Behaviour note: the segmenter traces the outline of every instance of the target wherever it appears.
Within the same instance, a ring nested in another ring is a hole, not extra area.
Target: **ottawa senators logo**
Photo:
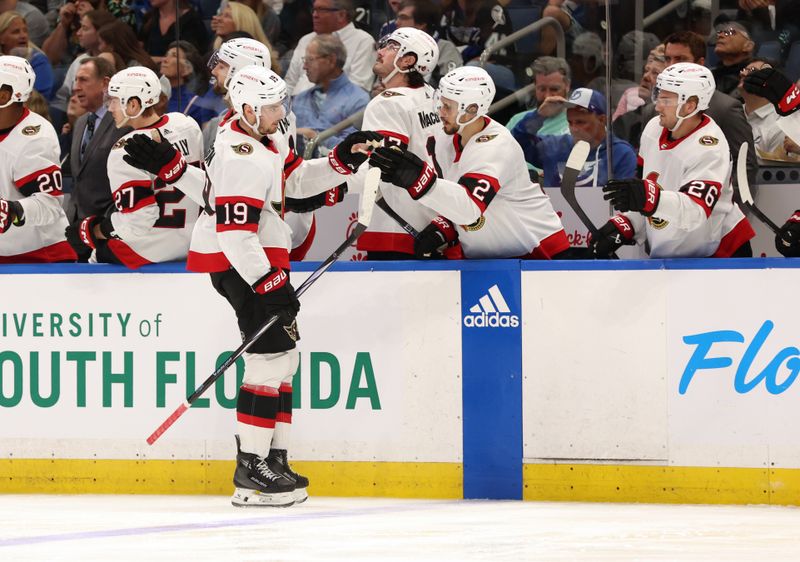
[[[253,146],[248,143],[244,142],[237,145],[231,147],[236,154],[244,155],[248,155],[253,153]]]
[[[390,90],[386,90],[380,95],[383,97],[388,97],[386,98],[397,96],[403,96],[404,94],[394,91]]]
[[[473,223],[469,225],[460,225],[464,230],[470,232],[480,230],[485,224],[486,220],[483,214],[479,219]]]
[[[479,143],[486,142],[490,141],[498,136],[497,134],[493,134],[491,135],[482,135],[477,138],[475,142]]]
[[[670,222],[656,217],[648,217],[648,222],[654,229],[659,230],[663,229],[667,227]]]
[[[36,135],[40,130],[41,126],[39,125],[31,125],[24,127],[21,131],[22,134],[28,136]]]
[[[705,135],[699,138],[699,144],[706,146],[714,146],[718,144],[719,140],[715,137],[709,135]]]
[[[112,150],[123,148],[127,143],[128,139],[124,138],[121,138],[112,146]]]
[[[296,319],[294,319],[291,324],[287,326],[283,326],[283,328],[286,332],[288,336],[291,340],[295,342],[300,339],[299,332]]]

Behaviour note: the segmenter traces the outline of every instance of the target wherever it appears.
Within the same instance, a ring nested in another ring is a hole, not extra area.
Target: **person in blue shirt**
[[[575,185],[580,186],[604,186],[609,179],[606,140],[606,99],[600,92],[586,88],[576,88],[565,103],[570,134],[560,135],[532,136],[517,139],[523,149],[526,160],[543,171],[543,185],[547,187],[560,187],[566,163],[570,152],[577,141],[583,140],[589,143],[591,150],[586,163]],[[632,145],[612,135],[612,177],[636,177],[637,157]]]
[[[202,58],[194,46],[186,41],[177,41],[169,45],[167,52],[160,65],[161,74],[169,81],[170,89],[169,101],[165,112],[176,112],[183,113],[193,118],[201,127],[207,122],[218,114],[216,105],[210,106],[207,94],[217,96],[221,101],[221,96],[209,92],[208,77]]]
[[[344,63],[346,59],[346,50],[341,40],[333,34],[319,34],[309,43],[303,61],[303,67],[309,79],[315,86],[298,94],[293,98],[292,109],[296,117],[298,149],[301,154],[304,143],[316,137],[318,133],[327,129],[365,108],[370,99],[368,93],[352,82],[343,71]],[[331,149],[348,135],[357,129],[349,126],[338,134],[323,141],[321,148],[323,153]]]

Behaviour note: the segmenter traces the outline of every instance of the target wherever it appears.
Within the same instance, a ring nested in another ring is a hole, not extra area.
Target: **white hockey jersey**
[[[485,127],[481,132],[471,137],[463,148],[460,135],[449,135],[440,128],[435,137],[435,152],[434,167],[439,178],[433,188],[419,200],[456,224],[463,255],[467,258],[500,258],[527,257],[548,259],[569,248],[569,242],[562,224],[549,199],[539,185],[531,182],[522,149],[506,128],[488,117],[484,117]]]
[[[189,165],[199,165],[203,157],[202,133],[195,120],[180,113],[168,113],[151,126],[131,131],[114,144],[109,154],[107,167],[110,186],[116,210],[110,217],[116,238],[108,240],[108,247],[123,264],[130,268],[137,268],[146,264],[186,259],[192,232],[200,211],[199,205],[173,186],[169,186],[152,174],[131,166],[123,160],[125,143],[135,134],[151,134],[155,129],[177,149],[181,152]]]
[[[440,119],[434,108],[433,97],[434,90],[428,85],[417,88],[401,87],[388,89],[371,100],[366,108],[361,130],[376,131],[385,135],[384,144],[393,143],[408,147],[409,151],[428,163],[432,164],[434,133],[441,128]],[[357,248],[362,251],[399,252],[413,255],[414,238],[381,209],[376,207],[367,231],[358,238]],[[424,229],[436,215],[431,209],[412,199],[407,192],[394,186],[381,183],[381,192],[388,205],[407,222],[418,230]]]
[[[718,125],[704,114],[700,125],[688,135],[678,140],[669,140],[668,130],[659,125],[659,118],[655,117],[644,128],[639,151],[640,163],[643,168],[643,177],[656,182],[662,189],[657,210],[651,218],[638,213],[624,213],[633,223],[635,241],[648,244],[650,256],[656,258],[679,257],[728,257],[754,236],[754,231],[736,203],[732,201],[733,191],[730,183],[731,167],[729,147],[725,137]]]
[[[21,120],[9,130],[0,131],[0,198],[12,201],[19,201],[24,211],[24,223],[18,226],[12,225],[4,234],[0,234],[0,263],[22,263],[72,261],[77,259],[75,252],[66,240],[64,232],[68,224],[62,205],[62,177],[59,162],[60,149],[57,136],[50,122],[25,108]]]

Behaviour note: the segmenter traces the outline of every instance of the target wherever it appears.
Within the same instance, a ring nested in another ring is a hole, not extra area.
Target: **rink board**
[[[292,454],[296,466],[311,477],[313,494],[413,497],[800,504],[800,447],[792,431],[800,422],[795,379],[800,369],[792,294],[800,279],[794,260],[756,259],[545,263],[493,261],[454,263],[342,263],[305,295],[300,315],[301,363],[295,378],[296,402]],[[0,280],[5,295],[17,295],[0,314],[0,492],[228,493],[232,471],[235,394],[242,369],[232,370],[152,448],[143,440],[238,342],[233,314],[203,275],[184,273],[177,263],[133,273],[111,266],[42,266],[5,268]],[[292,275],[297,286],[314,267],[305,262]]]

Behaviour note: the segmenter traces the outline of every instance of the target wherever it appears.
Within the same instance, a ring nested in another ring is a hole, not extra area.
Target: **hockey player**
[[[433,88],[424,82],[423,75],[428,74],[435,68],[438,58],[437,42],[425,32],[414,28],[402,28],[394,31],[379,49],[373,70],[386,89],[370,101],[365,111],[362,127],[363,131],[376,131],[384,135],[384,144],[401,147],[428,163],[432,162],[433,137],[440,121],[433,107]],[[367,252],[368,259],[412,259],[414,255],[414,238],[380,208],[376,208],[368,230],[358,240],[358,249]],[[424,229],[437,215],[432,210],[416,201],[406,192],[387,186],[381,190],[385,201],[401,218],[418,230]],[[335,149],[328,156],[334,160],[338,157]]]
[[[306,500],[308,479],[292,471],[287,461],[292,408],[292,379],[299,361],[294,343],[299,339],[295,318],[299,305],[289,281],[289,254],[292,232],[279,213],[285,192],[304,198],[323,196],[366,161],[366,142],[380,140],[380,134],[361,132],[351,134],[335,148],[340,156],[335,170],[328,159],[295,160],[293,167],[285,167],[292,151],[279,129],[288,107],[284,80],[263,66],[252,65],[239,70],[228,83],[233,112],[220,127],[213,147],[206,156],[206,171],[187,167],[184,173],[171,174],[175,187],[203,203],[203,211],[194,229],[187,264],[190,270],[210,273],[214,287],[234,308],[243,338],[252,335],[273,313],[280,313],[282,320],[257,340],[245,355],[245,377],[237,403],[238,450],[233,505],[289,505]],[[176,158],[176,151],[167,141],[156,142],[144,135],[135,135],[125,146],[125,162],[163,177],[170,174]]]
[[[755,235],[752,227],[732,198],[730,153],[726,139],[715,122],[703,113],[716,86],[710,69],[693,63],[677,63],[667,68],[658,76],[654,96],[658,115],[644,127],[639,153],[644,179],[611,180],[603,189],[605,198],[620,212],[601,228],[598,237],[589,243],[598,258],[607,258],[623,244],[645,243],[651,257],[745,257],[753,255],[749,240]]]
[[[76,261],[77,256],[65,238],[64,232],[68,223],[61,205],[63,197],[58,138],[51,124],[39,115],[28,110],[24,105],[33,89],[35,74],[27,60],[14,56],[0,56],[0,171],[4,180],[0,189],[0,263],[22,263]]]
[[[208,65],[216,82],[215,91],[225,96],[226,102],[230,107],[230,101],[227,96],[228,86],[232,78],[239,69],[251,64],[270,68],[271,62],[269,49],[258,40],[246,38],[230,39],[222,44],[209,61]],[[284,220],[290,225],[292,232],[292,250],[290,257],[292,261],[299,261],[304,258],[313,241],[316,229],[313,211],[324,206],[330,206],[342,201],[347,191],[347,184],[343,182],[338,186],[333,188],[329,194],[322,194],[318,197],[307,199],[287,198],[284,204]],[[290,111],[279,125],[278,134],[283,135],[290,148],[285,167],[289,170],[298,165],[300,156],[296,152],[295,138],[296,134],[295,115]],[[223,126],[235,113],[230,109],[220,117],[219,126]]]
[[[67,235],[73,245],[83,243],[94,251],[89,262],[118,263],[134,269],[146,264],[186,259],[193,228],[199,213],[199,206],[169,183],[175,181],[175,175],[183,173],[187,162],[198,166],[202,158],[202,133],[194,120],[180,113],[171,113],[161,116],[155,110],[161,91],[159,79],[153,71],[145,67],[130,67],[115,74],[108,85],[109,107],[118,128],[129,126],[135,129],[121,138],[112,148],[108,156],[107,171],[116,210],[108,216],[89,216],[76,225],[67,228]],[[123,160],[124,146],[134,135],[143,133],[160,136],[176,148],[176,159],[165,169],[163,178],[132,166]]]
[[[792,140],[796,143],[800,143],[800,87],[779,71],[772,68],[763,68],[749,74],[744,78],[743,85],[747,92],[766,98],[774,105],[777,112],[780,116],[777,123],[780,129]],[[780,229],[775,238],[775,247],[783,255],[787,257],[800,257],[800,210],[795,210],[793,214]]]
[[[434,155],[432,167],[410,152],[390,147],[376,148],[369,162],[381,169],[384,180],[405,189],[409,196],[434,210],[439,214],[422,232],[414,247],[416,256],[421,257],[459,242],[465,258],[503,258],[516,257],[549,259],[569,249],[569,243],[560,220],[540,186],[530,182],[522,149],[507,129],[486,115],[495,95],[495,85],[485,69],[470,66],[454,69],[441,79],[437,93],[437,111],[442,124],[429,148]]]

